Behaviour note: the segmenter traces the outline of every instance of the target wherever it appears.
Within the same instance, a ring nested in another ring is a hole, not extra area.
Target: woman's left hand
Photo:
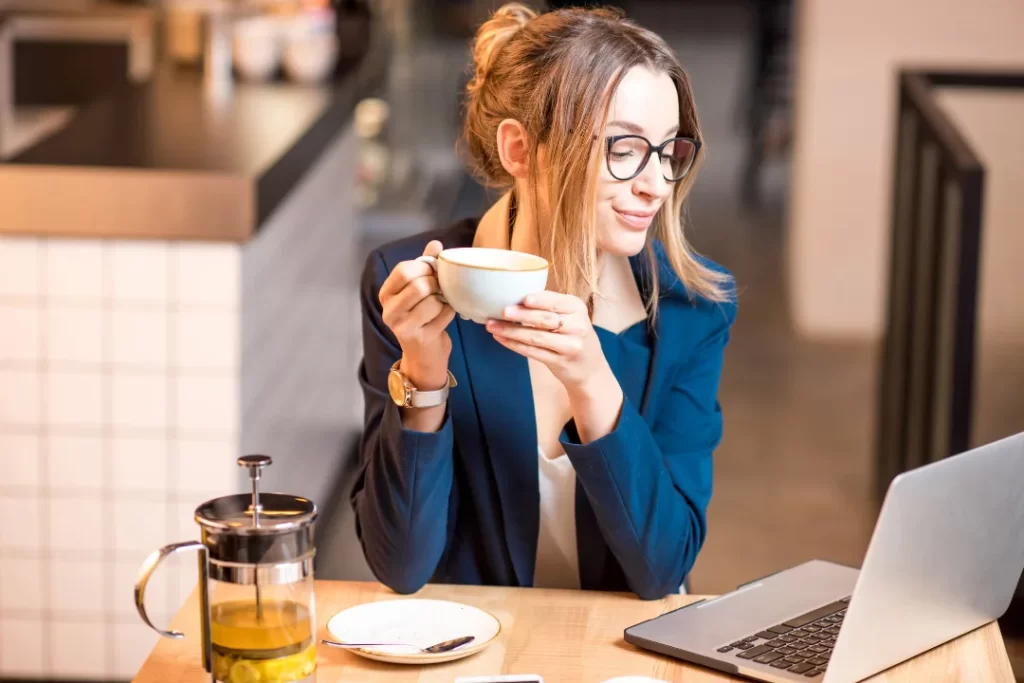
[[[545,364],[569,392],[586,390],[586,386],[596,380],[601,381],[611,372],[584,302],[577,297],[546,290],[526,297],[521,305],[508,307],[504,312],[504,320],[491,320],[487,322],[487,329],[499,343],[517,353]]]

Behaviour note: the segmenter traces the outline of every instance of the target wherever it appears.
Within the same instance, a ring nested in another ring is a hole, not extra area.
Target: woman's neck
[[[518,189],[513,191],[509,211],[509,249],[537,255],[547,259],[550,265],[548,283],[548,289],[553,288],[558,280],[554,272],[555,265],[551,257],[550,251],[549,226],[540,220],[531,202],[525,201]],[[604,260],[599,251],[598,256],[598,275],[600,276]]]

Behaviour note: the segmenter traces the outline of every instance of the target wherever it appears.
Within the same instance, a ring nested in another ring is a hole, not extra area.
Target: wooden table
[[[672,596],[659,601],[642,601],[631,595],[572,591],[428,585],[416,597],[454,600],[484,609],[498,617],[503,625],[499,640],[478,654],[447,664],[419,667],[376,663],[349,652],[319,646],[317,683],[451,683],[456,676],[510,673],[531,673],[543,675],[546,683],[597,683],[619,675],[644,675],[667,681],[703,682],[736,680],[730,676],[644,651],[623,641],[623,628],[697,600],[700,596]],[[917,682],[995,683],[1014,680],[999,627],[993,623],[870,679],[872,683]],[[172,622],[172,628],[186,633],[184,640],[161,639],[141,668],[134,683],[209,683],[208,675],[202,670],[199,652],[197,598],[195,592]],[[325,627],[327,620],[338,611],[364,602],[403,598],[377,583],[316,581],[318,637],[329,637]]]

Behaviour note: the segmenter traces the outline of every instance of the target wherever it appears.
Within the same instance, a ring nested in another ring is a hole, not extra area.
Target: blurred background
[[[140,565],[151,549],[199,537],[191,513],[204,499],[246,490],[236,455],[257,451],[274,456],[263,488],[310,497],[319,505],[317,578],[371,579],[354,534],[348,498],[363,413],[356,373],[361,354],[357,284],[367,252],[381,243],[484,211],[496,197],[469,177],[455,151],[472,32],[499,3],[494,0],[173,1],[0,0],[0,585],[0,679],[129,681],[156,641],[136,616],[131,594]],[[740,290],[740,313],[727,353],[721,393],[727,428],[716,461],[709,537],[691,577],[691,591],[712,594],[813,557],[859,566],[888,481],[900,471],[1024,430],[1024,194],[1024,5],[992,0],[827,0],[625,0],[614,5],[667,38],[691,76],[709,156],[689,202],[689,231],[697,249],[734,271]],[[156,622],[166,623],[195,584],[194,558],[161,567],[146,599]],[[1002,623],[1018,678],[1024,680],[1024,592]]]

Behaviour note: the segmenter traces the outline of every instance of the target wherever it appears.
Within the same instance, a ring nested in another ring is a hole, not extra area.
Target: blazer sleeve
[[[573,428],[562,442],[594,511],[599,526],[610,549],[620,563],[631,590],[643,599],[656,599],[677,592],[694,564],[707,532],[706,509],[712,493],[712,455],[721,438],[723,422],[717,395],[725,346],[737,311],[732,302],[712,307],[708,328],[694,352],[671,381],[671,388],[650,428],[633,404],[625,398],[617,426],[610,434],[582,446]]]
[[[453,491],[453,428],[448,413],[440,430],[433,433],[419,432],[407,429],[402,424],[400,411],[387,394],[387,374],[402,354],[396,339],[383,321],[378,292],[389,271],[380,253],[376,250],[368,258],[360,286],[363,352],[358,374],[364,397],[364,431],[361,439],[358,468],[351,500],[355,515],[356,531],[369,566],[379,581],[399,593],[414,593],[428,582],[435,572],[446,546],[449,510]]]

